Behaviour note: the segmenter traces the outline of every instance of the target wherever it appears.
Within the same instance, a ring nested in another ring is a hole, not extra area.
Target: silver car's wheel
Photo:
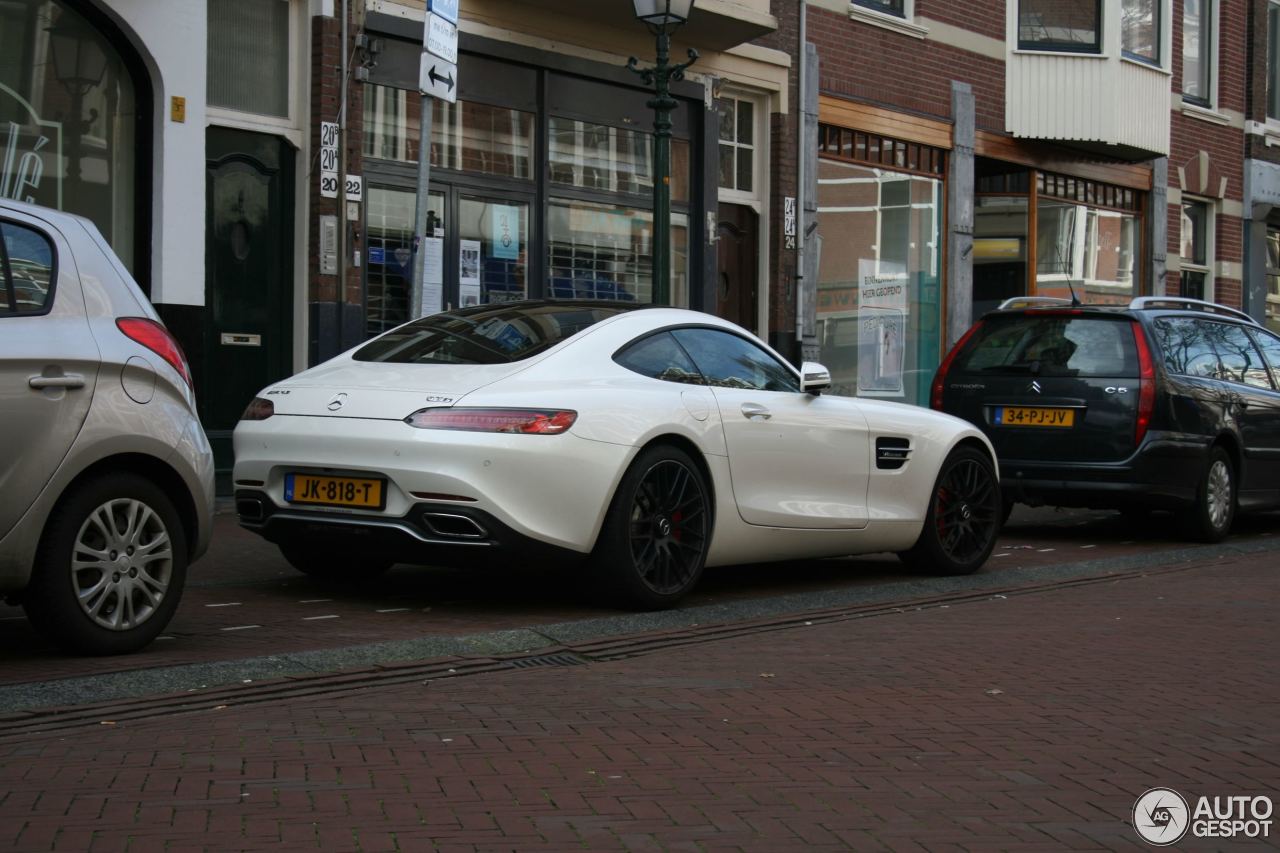
[[[172,542],[165,524],[151,507],[136,498],[120,498],[105,502],[90,513],[76,536],[70,568],[72,586],[81,609],[97,625],[112,631],[130,630],[153,617],[167,594],[173,570]]]
[[[1222,447],[1216,446],[1211,449],[1207,464],[1198,484],[1194,504],[1179,515],[1180,525],[1192,539],[1210,543],[1221,541],[1228,534],[1234,518],[1236,499],[1236,486],[1235,469],[1230,457]]]
[[[178,604],[185,580],[188,556],[185,530],[170,499],[156,484],[134,473],[115,472],[104,474],[73,487],[51,515],[43,535],[30,583],[23,595],[23,606],[33,624],[65,650],[83,654],[117,654],[135,650],[149,643],[166,626]]]

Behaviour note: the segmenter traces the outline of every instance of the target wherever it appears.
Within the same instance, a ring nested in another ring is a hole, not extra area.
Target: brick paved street
[[[1128,821],[1135,797],[1151,786],[1169,786],[1185,795],[1280,794],[1280,685],[1277,559],[1267,554],[1099,582],[784,628],[654,651],[620,660],[519,668],[363,689],[132,721],[105,718],[55,732],[0,736],[0,844],[19,850],[567,850],[571,849],[790,850],[978,850],[1143,849]],[[1183,849],[1275,849],[1272,841],[1186,842]]]

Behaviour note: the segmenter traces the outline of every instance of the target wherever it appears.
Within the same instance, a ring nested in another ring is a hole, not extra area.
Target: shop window
[[[459,291],[458,304],[463,307],[475,304],[521,300],[527,296],[528,231],[529,205],[502,199],[486,199],[463,194],[459,199]]]
[[[547,226],[549,263],[547,295],[553,298],[572,299],[617,299],[647,303],[652,301],[652,211],[583,201],[553,198],[549,205]],[[673,212],[671,216],[671,289],[673,305],[688,305],[688,214]]]
[[[0,197],[39,204],[84,216],[92,220],[130,271],[136,272],[135,246],[138,241],[136,211],[137,161],[140,156],[149,165],[146,143],[140,147],[138,95],[128,61],[99,28],[63,3],[46,0],[8,0],[0,4]]]
[[[1268,227],[1266,241],[1266,263],[1267,293],[1265,311],[1265,320],[1267,327],[1276,332],[1280,332],[1280,227]]]
[[[433,109],[431,167],[532,181],[532,160],[534,116],[528,112],[461,100],[454,104],[431,98]],[[365,156],[401,162],[417,163],[420,145],[419,133],[421,99],[416,93],[370,84],[365,90],[363,152]]]
[[[755,106],[753,102],[725,96],[719,100],[719,187],[724,190],[752,193],[754,189],[755,151]]]
[[[906,5],[910,0],[853,0],[854,5],[897,17],[903,18],[908,17]]]
[[[53,248],[44,236],[26,227],[7,222],[0,224],[0,316],[44,314],[51,308],[50,298],[55,280]]]
[[[643,195],[651,194],[653,189],[652,134],[567,118],[551,117],[549,121],[549,179],[554,184],[604,192]],[[671,197],[673,201],[686,202],[689,196],[689,144],[687,140],[671,139]]]
[[[1102,0],[1018,0],[1018,49],[1043,50],[1088,53],[1100,53],[1100,27]]]
[[[1160,50],[1160,8],[1164,0],[1121,0],[1121,35],[1122,51],[1125,56],[1158,65],[1161,61]]]
[[[1180,295],[1184,297],[1212,301],[1214,293],[1212,269],[1214,225],[1213,207],[1207,201],[1188,200],[1182,203],[1180,252],[1181,260]]]
[[[818,233],[822,239],[822,262],[819,269],[817,311],[820,358],[832,373],[833,393],[862,396],[880,396],[921,404],[928,402],[928,383],[940,356],[940,256],[943,182],[941,178],[891,169],[868,163],[822,156],[818,165]],[[843,140],[850,142],[849,153],[868,157],[897,159],[898,141],[824,127],[827,148],[843,149]],[[941,161],[941,152],[918,145],[915,153],[926,162]]]
[[[289,118],[290,50],[290,14],[288,0],[208,0],[207,11],[208,39],[208,65],[207,96],[209,105],[253,114]]]
[[[1216,10],[1216,0],[1184,0],[1183,13],[1183,37],[1182,58],[1183,62],[1182,97],[1184,101],[1204,107],[1213,106],[1213,45],[1215,37],[1214,14]]]
[[[1037,203],[1036,291],[1039,295],[1069,298],[1073,292],[1082,301],[1105,303],[1127,303],[1136,293],[1137,271],[1138,219],[1134,214],[1042,198]]]

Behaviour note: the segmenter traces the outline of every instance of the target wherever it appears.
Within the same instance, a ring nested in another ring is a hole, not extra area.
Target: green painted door
[[[278,136],[212,127],[207,130],[206,326],[203,388],[198,389],[201,418],[213,446],[220,494],[230,492],[230,471],[233,463],[231,434],[245,406],[262,387],[291,374],[293,250],[293,149]]]

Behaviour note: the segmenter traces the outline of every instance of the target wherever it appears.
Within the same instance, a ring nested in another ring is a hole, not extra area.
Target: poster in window
[[[513,205],[490,204],[490,240],[492,244],[492,257],[501,259],[514,260],[518,259],[520,251],[520,233],[519,208]]]
[[[860,260],[858,323],[858,395],[900,397],[904,396],[903,378],[907,321],[907,277],[905,273],[876,273],[876,261]]]
[[[481,253],[481,242],[477,240],[460,240],[459,257],[459,303],[461,307],[480,304],[481,288],[480,259]]]

